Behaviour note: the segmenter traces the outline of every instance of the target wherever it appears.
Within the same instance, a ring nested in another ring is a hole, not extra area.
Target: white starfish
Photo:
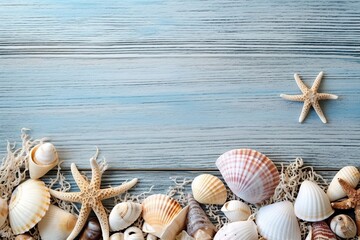
[[[337,99],[338,97],[337,95],[325,93],[319,93],[317,92],[321,82],[323,76],[323,72],[321,71],[316,78],[311,88],[308,88],[303,82],[298,74],[296,72],[294,75],[296,82],[302,93],[301,95],[293,95],[281,94],[280,97],[292,101],[303,101],[304,103],[301,114],[299,118],[299,122],[302,123],[306,117],[309,111],[311,106],[312,106],[323,123],[328,123],[321,108],[318,101],[323,100],[333,99]]]

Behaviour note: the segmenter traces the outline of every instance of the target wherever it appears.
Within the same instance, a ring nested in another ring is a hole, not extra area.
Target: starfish
[[[306,117],[309,111],[311,106],[312,106],[323,123],[328,123],[321,108],[319,104],[319,100],[337,99],[338,97],[337,95],[325,93],[318,93],[318,89],[320,85],[323,76],[323,72],[321,71],[316,78],[311,88],[307,87],[303,82],[298,74],[296,72],[294,75],[296,82],[302,93],[301,95],[293,95],[281,94],[280,97],[292,101],[303,101],[304,103],[301,114],[299,118],[299,122],[302,123]]]
[[[356,190],[348,183],[344,180],[340,178],[338,178],[338,180],[342,188],[348,197],[348,199],[338,202],[331,203],[332,207],[336,209],[349,209],[354,208],[355,210],[355,217],[357,228],[357,235],[360,236],[360,189]]]
[[[65,201],[81,203],[82,205],[76,224],[70,235],[68,236],[67,240],[72,240],[80,233],[86,222],[92,208],[95,213],[100,223],[102,231],[102,236],[104,240],[109,240],[109,228],[108,217],[101,201],[118,195],[130,189],[137,183],[138,179],[136,178],[119,186],[112,188],[100,189],[101,181],[101,172],[99,166],[96,161],[96,157],[90,159],[90,162],[92,170],[92,177],[90,183],[81,175],[74,163],[71,164],[71,172],[81,192],[61,192],[50,189],[50,194],[57,198]]]

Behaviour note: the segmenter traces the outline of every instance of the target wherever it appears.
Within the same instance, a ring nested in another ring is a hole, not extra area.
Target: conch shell
[[[49,143],[44,143],[37,145],[30,151],[29,164],[29,170],[30,178],[35,179],[41,178],[43,176],[50,170],[56,166],[59,162],[59,160],[57,152],[53,144]]]
[[[132,202],[124,202],[117,204],[111,211],[109,217],[109,222],[110,230],[113,231],[118,231],[126,228],[136,221],[139,217],[142,211],[142,207],[141,204]]]
[[[349,216],[344,214],[340,214],[332,218],[330,225],[331,230],[338,236],[342,238],[352,238],[356,236],[357,230],[356,224],[353,219]]]
[[[225,186],[221,180],[217,177],[210,174],[201,174],[194,179],[192,183],[192,190],[194,197],[199,203],[208,204],[224,204],[226,200],[227,196],[227,191]]]
[[[221,209],[221,210],[224,214],[230,221],[230,222],[243,221],[247,220],[251,214],[251,210],[249,206],[245,203],[241,201],[237,200],[232,200],[227,202],[226,202]]]
[[[143,232],[139,228],[135,227],[131,227],[127,229],[126,230],[124,233],[124,240],[144,240]]]

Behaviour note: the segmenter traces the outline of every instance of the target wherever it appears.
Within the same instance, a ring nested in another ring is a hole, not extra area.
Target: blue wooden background
[[[83,170],[89,170],[88,159],[93,155],[97,145],[110,165],[103,184],[115,184],[133,176],[141,179],[135,191],[143,191],[153,184],[157,185],[154,191],[163,192],[169,184],[168,176],[193,177],[205,171],[219,175],[214,163],[219,155],[234,148],[253,148],[266,154],[277,164],[290,162],[299,157],[330,179],[338,169],[346,165],[360,166],[360,1],[338,0],[319,1],[307,0],[291,1],[187,0],[133,0],[111,1],[89,0],[85,1],[13,0],[1,0],[0,8],[0,154],[5,154],[7,140],[19,142],[20,128],[31,128],[33,137],[50,137],[58,148],[61,159],[65,160],[64,171],[69,171],[70,162],[74,162]],[[320,90],[339,95],[339,100],[322,102],[322,107],[329,121],[325,126],[312,109],[303,125],[297,122],[302,107],[302,103],[285,101],[279,97],[280,93],[296,94],[300,92],[293,78],[295,72],[300,73],[305,82],[310,85],[321,70],[326,73]]]

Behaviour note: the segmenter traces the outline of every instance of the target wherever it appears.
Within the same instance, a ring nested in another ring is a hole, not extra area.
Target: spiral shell
[[[344,167],[335,175],[330,184],[327,191],[327,194],[331,202],[337,200],[346,196],[346,194],[339,183],[338,180],[340,178],[346,181],[350,186],[355,188],[359,182],[360,178],[360,173],[356,167],[352,166],[347,166],[345,167]]]
[[[221,209],[221,210],[224,214],[230,221],[230,222],[243,221],[247,220],[251,214],[251,210],[249,206],[245,203],[241,201],[237,200],[232,200],[227,202],[226,202]]]
[[[217,233],[214,238],[214,240],[258,240],[258,235],[257,228],[254,222],[252,221],[237,221],[239,222],[228,223],[230,224],[225,224]]]
[[[144,240],[143,232],[139,228],[135,227],[131,227],[127,229],[126,230],[124,233],[124,240]]]
[[[43,176],[50,170],[58,164],[59,160],[57,152],[53,144],[49,143],[43,143],[38,145],[37,145],[30,151],[29,164],[29,169],[30,177],[33,179],[37,179]]]
[[[330,225],[331,230],[338,236],[342,238],[354,238],[357,232],[357,228],[356,224],[353,219],[349,216],[344,214],[340,214],[332,218]]]
[[[335,235],[330,229],[328,225],[323,221],[318,222],[312,223],[312,240],[325,240],[323,239],[330,240],[337,240],[337,239]]]
[[[8,216],[9,211],[8,207],[8,204],[6,200],[2,198],[0,198],[0,227],[4,224]]]
[[[117,204],[111,211],[109,217],[109,222],[110,230],[113,231],[118,231],[126,228],[136,221],[139,217],[141,213],[142,209],[142,208],[141,204],[132,202],[124,202]]]
[[[198,176],[193,180],[192,185],[192,190],[194,197],[199,203],[208,204],[224,204],[226,200],[227,196],[227,193],[226,188],[222,181],[217,177],[210,174],[203,174]]]

